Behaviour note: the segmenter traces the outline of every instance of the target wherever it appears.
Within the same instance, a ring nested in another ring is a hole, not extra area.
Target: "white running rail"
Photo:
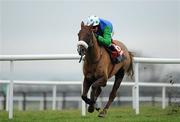
[[[13,89],[14,83],[21,84],[26,84],[24,83],[18,82],[14,82],[13,78],[14,70],[14,62],[19,61],[25,61],[44,60],[79,60],[80,57],[76,54],[56,54],[54,55],[0,55],[0,61],[10,61],[10,73],[11,77],[10,78],[10,82],[6,82],[7,83],[9,84],[8,93],[7,102],[9,113],[9,119],[12,119],[13,117]],[[136,114],[139,114],[139,86],[151,86],[162,87],[162,105],[164,109],[165,107],[165,88],[168,87],[172,87],[172,85],[171,84],[159,83],[158,84],[154,83],[146,83],[140,82],[139,84],[139,64],[142,63],[161,64],[180,64],[180,59],[174,59],[156,58],[144,58],[134,57],[135,75],[135,82],[133,83],[123,83],[122,85],[124,84],[132,86],[133,90],[132,89],[133,97],[133,107],[135,110]],[[53,94],[53,110],[55,107],[55,103],[56,89],[56,85],[64,84],[69,84],[65,82],[57,82],[51,83],[47,82],[43,84],[49,84],[54,85]],[[82,102],[82,115],[85,115],[85,104],[86,103]],[[27,82],[30,84],[42,84],[39,82]],[[76,85],[83,84],[80,82],[76,82],[71,83]],[[174,84],[173,87],[180,87],[180,84]],[[1,83],[6,83],[2,81],[1,81],[0,82]],[[109,83],[107,84],[111,85],[113,84]]]

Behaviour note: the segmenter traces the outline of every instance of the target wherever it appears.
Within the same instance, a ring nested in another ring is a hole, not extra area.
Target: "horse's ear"
[[[81,24],[81,28],[84,27],[84,22],[82,20]]]

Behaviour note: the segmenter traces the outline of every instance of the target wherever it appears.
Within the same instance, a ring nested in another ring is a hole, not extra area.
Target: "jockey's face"
[[[92,29],[92,31],[96,33],[98,30],[98,26],[93,26]]]

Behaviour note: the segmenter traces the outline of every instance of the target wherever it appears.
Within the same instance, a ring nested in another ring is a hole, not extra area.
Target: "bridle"
[[[82,58],[85,54],[85,50],[88,50],[89,46],[85,41],[81,40],[79,42],[78,40],[77,46],[77,50],[80,56],[81,56],[79,62],[80,63],[82,59]]]
[[[92,43],[91,45],[85,42],[87,41],[83,40],[79,40],[77,43],[77,50],[80,56],[81,56],[79,62],[80,63],[81,62],[84,55],[86,55],[86,53],[88,49],[93,47],[94,46],[93,41],[94,40],[89,40],[93,42]],[[100,46],[100,55],[98,59],[96,61],[92,62],[92,64],[96,64],[101,60],[102,54],[102,50]],[[94,36],[94,34],[92,31],[92,36]]]

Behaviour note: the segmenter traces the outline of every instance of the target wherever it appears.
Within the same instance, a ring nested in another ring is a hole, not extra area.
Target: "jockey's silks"
[[[109,46],[111,45],[111,41],[112,37],[111,36],[113,29],[112,23],[106,20],[100,18],[100,22],[98,30],[99,31],[95,34],[99,35],[97,37],[98,40],[102,45]]]

